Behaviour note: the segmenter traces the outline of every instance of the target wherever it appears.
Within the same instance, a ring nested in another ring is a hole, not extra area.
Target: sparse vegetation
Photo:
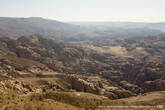
[[[78,43],[77,44],[71,43],[67,44],[38,35],[34,35],[29,37],[22,37],[15,40],[7,38],[0,38],[1,45],[0,46],[0,76],[1,80],[0,85],[0,93],[2,94],[0,97],[0,109],[5,110],[54,110],[58,109],[65,110],[80,110],[78,109],[86,110],[101,109],[100,106],[117,105],[147,105],[164,104],[165,99],[160,97],[164,97],[164,92],[157,92],[158,98],[153,98],[153,100],[149,100],[152,95],[154,97],[154,93],[148,94],[148,92],[161,91],[165,90],[164,72],[165,46],[164,41],[165,43],[164,35],[156,36],[144,37],[140,39],[136,38],[123,39],[119,40],[107,40],[96,44],[92,43],[88,44]],[[135,101],[139,97],[145,100]],[[147,96],[141,96],[143,94]],[[131,96],[135,97],[129,98]]]

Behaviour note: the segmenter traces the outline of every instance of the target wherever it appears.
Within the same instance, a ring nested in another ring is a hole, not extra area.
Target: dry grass
[[[129,56],[127,51],[125,47],[119,46],[102,46],[100,47],[91,45],[87,45],[86,47],[96,51],[99,53],[108,54],[112,54],[120,56],[127,57]]]
[[[10,89],[6,89],[2,94],[4,94],[0,96],[0,110],[124,110],[122,109],[117,109],[103,108],[99,108],[102,106],[106,107],[111,106],[115,106],[120,105],[118,106],[142,105],[164,105],[165,107],[165,92],[155,92],[144,95],[127,98],[118,100],[111,100],[105,97],[88,93],[78,92],[54,92],[50,91],[43,93],[44,92],[38,93],[33,93],[25,95],[15,90]],[[123,109],[126,110],[136,110],[134,109],[128,108],[130,109]],[[142,110],[154,110],[152,109],[139,109]],[[156,110],[162,110],[160,109],[153,109]]]
[[[158,104],[164,104],[165,106],[165,91],[162,91],[158,92],[154,92],[146,93],[146,94],[133,97],[122,99],[120,100],[124,100],[122,101],[126,100],[131,103],[144,104],[153,104],[151,105]]]

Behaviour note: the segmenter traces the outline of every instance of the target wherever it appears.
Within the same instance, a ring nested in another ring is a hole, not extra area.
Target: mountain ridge
[[[26,18],[13,18],[1,17],[0,20],[0,37],[8,37],[15,38],[15,39],[21,36],[29,36],[35,34],[41,34],[45,36],[48,36],[57,40],[68,41],[66,42],[73,41],[83,41],[87,40],[92,41],[99,41],[103,39],[119,38],[126,37],[135,37],[139,36],[156,35],[164,33],[159,29],[159,25],[157,28],[153,29],[142,27],[137,28],[135,27],[130,27],[130,29],[126,26],[118,27],[120,28],[105,26],[107,25],[103,26],[89,27],[80,26],[72,24],[60,22],[55,20],[46,19],[38,17]]]

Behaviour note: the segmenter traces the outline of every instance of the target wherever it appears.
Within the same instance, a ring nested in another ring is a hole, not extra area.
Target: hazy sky
[[[41,17],[63,21],[139,21],[156,22],[165,21],[165,0],[0,0],[0,16],[3,17]]]

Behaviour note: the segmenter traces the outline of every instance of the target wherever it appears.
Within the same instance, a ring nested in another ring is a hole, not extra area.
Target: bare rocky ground
[[[1,94],[0,99],[0,110],[112,110],[107,107],[120,106],[127,107],[134,106],[141,106],[158,107],[153,110],[163,110],[165,105],[165,92],[153,92],[140,95],[128,98],[124,98],[115,100],[109,99],[109,98],[102,95],[95,95],[91,93],[89,93],[65,90],[65,91],[59,87],[47,88],[45,84],[46,81],[54,81],[57,79],[53,78],[30,78],[24,79],[20,78],[22,79],[14,79],[2,81],[0,83],[0,91]],[[148,109],[143,108],[139,110],[152,110],[154,109],[152,108],[146,108]],[[128,108],[125,110],[135,110],[132,108]],[[113,110],[123,110],[123,108],[119,109],[111,109]],[[162,108],[157,108],[160,107]]]
[[[108,106],[117,105],[123,106],[134,105],[148,105],[152,106],[160,104],[164,105],[165,100],[164,96],[165,86],[165,77],[164,72],[165,64],[165,35],[144,37],[140,39],[134,38],[115,40],[107,40],[96,44],[87,42],[73,43],[68,44],[53,40],[40,35],[34,35],[29,37],[21,37],[16,40],[5,38],[0,38],[0,94],[1,92],[0,101],[0,110],[71,110],[109,109]],[[145,110],[151,110],[154,108],[149,108]]]

